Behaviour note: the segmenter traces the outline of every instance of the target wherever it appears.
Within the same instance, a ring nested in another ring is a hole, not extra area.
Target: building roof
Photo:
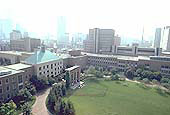
[[[4,67],[12,69],[16,70],[20,70],[31,67],[31,65],[19,63],[18,64],[8,65],[10,66],[6,66]]]
[[[75,69],[80,67],[78,66],[75,66],[65,69],[66,71],[70,71]]]
[[[0,54],[5,54],[12,55],[21,56],[23,54],[30,54],[30,55],[34,53],[30,52],[25,52],[13,51],[0,51]]]
[[[59,57],[55,55],[56,54],[51,52],[47,50],[44,51],[44,52],[40,50],[41,51],[36,51],[35,54],[32,55],[25,60],[26,63],[31,64],[38,64],[47,62],[62,59],[60,58]]]
[[[147,56],[128,56],[116,55],[112,55],[98,54],[88,53],[82,52],[82,54],[90,56],[101,57],[106,58],[104,57],[113,58],[124,60],[138,61],[140,59],[149,60],[151,59]]]
[[[8,68],[4,67],[5,66],[0,66],[0,78],[5,77],[10,75],[17,74],[22,72],[24,71],[19,70],[19,71]]]

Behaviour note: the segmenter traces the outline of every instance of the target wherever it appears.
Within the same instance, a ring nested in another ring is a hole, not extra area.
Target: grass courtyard
[[[121,82],[112,81],[96,80],[92,79],[94,80],[87,80],[84,87],[75,91],[71,96],[66,99],[70,99],[73,102],[76,112],[77,115],[170,115],[170,95],[169,95],[165,93],[158,92],[156,89],[144,87],[142,85],[138,85],[135,83],[124,81],[119,81]]]

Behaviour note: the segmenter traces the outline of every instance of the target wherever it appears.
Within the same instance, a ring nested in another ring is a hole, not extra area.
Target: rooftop
[[[62,59],[58,56],[56,56],[56,54],[51,52],[47,50],[44,51],[44,52],[40,50],[41,51],[37,51],[32,55],[25,60],[26,63],[31,64],[38,64],[47,62]]]
[[[148,60],[151,59],[147,56],[129,56],[115,55],[109,55],[99,54],[87,53],[83,52],[82,54],[85,54],[89,56],[101,57],[105,58],[104,57],[116,58],[117,59],[125,60],[138,61],[140,59]]]
[[[4,67],[12,69],[16,70],[20,70],[31,67],[31,65],[19,63],[18,64],[8,65],[10,66],[6,66]]]
[[[70,71],[75,69],[80,67],[78,66],[75,66],[65,69],[66,71]]]
[[[4,67],[5,66],[0,66],[0,78],[4,77],[15,74],[23,72],[24,71],[19,71],[8,68]]]
[[[23,54],[34,54],[31,52],[24,52],[12,51],[0,51],[0,54],[4,54],[15,55],[21,56]]]

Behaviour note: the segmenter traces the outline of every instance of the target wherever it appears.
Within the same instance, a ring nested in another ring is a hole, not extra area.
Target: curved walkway
[[[46,107],[46,104],[45,104],[47,96],[48,96],[50,89],[50,88],[47,89],[37,94],[36,95],[36,101],[32,108],[32,111],[33,115],[53,115],[49,113]]]

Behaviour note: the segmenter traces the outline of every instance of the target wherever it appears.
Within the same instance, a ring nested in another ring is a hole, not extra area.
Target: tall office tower
[[[66,18],[64,16],[60,16],[59,18],[58,16],[58,21],[57,34],[57,44],[60,45],[67,45],[69,41],[69,40],[66,33]]]
[[[0,19],[0,39],[5,39],[10,37],[9,34],[12,30],[13,26],[12,21],[11,19]]]
[[[164,27],[162,35],[161,44],[161,48],[166,51],[170,51],[170,26],[165,26],[167,27]]]
[[[10,40],[15,40],[23,38],[22,37],[22,36],[21,32],[17,30],[13,30],[10,34]]]
[[[114,42],[114,37],[115,31],[112,29],[103,29],[96,28],[92,29],[89,29],[89,35],[88,39],[84,41],[84,50],[87,52],[96,53],[111,52],[112,50],[112,46]]]
[[[154,44],[154,48],[160,48],[161,36],[161,28],[156,28],[155,35]]]

